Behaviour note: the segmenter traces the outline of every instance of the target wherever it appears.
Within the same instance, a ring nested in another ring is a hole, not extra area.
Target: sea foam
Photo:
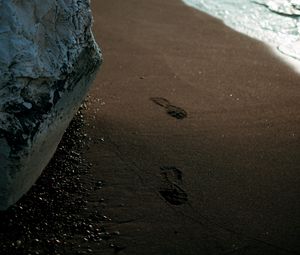
[[[246,34],[251,37],[258,39],[270,45],[279,56],[294,67],[300,73],[300,0],[221,0],[217,1],[207,0],[183,0],[184,3],[195,8],[205,12],[221,20],[228,26],[239,32]]]

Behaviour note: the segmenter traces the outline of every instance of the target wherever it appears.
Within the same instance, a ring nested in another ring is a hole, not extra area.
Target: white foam
[[[221,0],[217,1],[205,0],[181,0],[186,4],[197,9],[205,12],[223,21],[228,26],[237,31],[264,42],[271,47],[274,53],[282,59],[296,71],[300,73],[300,0]]]

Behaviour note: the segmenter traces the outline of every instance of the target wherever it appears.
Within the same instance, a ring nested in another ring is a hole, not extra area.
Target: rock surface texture
[[[4,210],[17,201],[35,182],[53,155],[62,136],[70,121],[83,100],[101,62],[101,54],[94,40],[91,30],[92,21],[89,0],[40,0],[24,1],[0,0],[0,143],[0,210]]]

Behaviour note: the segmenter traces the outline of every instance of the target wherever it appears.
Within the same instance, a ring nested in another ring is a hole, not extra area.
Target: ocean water
[[[292,65],[300,73],[300,0],[181,0],[186,4],[205,12],[221,20],[228,26],[239,32],[246,34],[251,37],[255,38],[264,42],[271,46],[279,56]]]

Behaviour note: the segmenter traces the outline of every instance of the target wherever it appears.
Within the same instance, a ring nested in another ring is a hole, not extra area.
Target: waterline
[[[293,67],[300,74],[300,0],[221,0],[217,1],[205,0],[181,0],[187,5],[209,14],[223,21],[228,26],[237,31],[264,42],[282,59]]]

